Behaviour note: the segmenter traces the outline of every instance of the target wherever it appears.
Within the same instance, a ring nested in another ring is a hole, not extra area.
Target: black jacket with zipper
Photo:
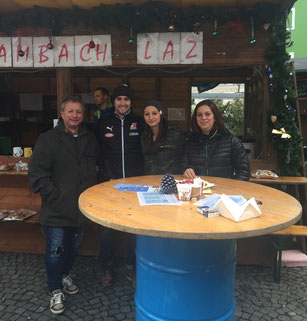
[[[226,128],[222,130],[212,130],[209,135],[193,133],[186,140],[183,164],[183,172],[188,168],[192,168],[197,176],[209,176],[231,178],[241,180],[248,180],[250,176],[250,171],[248,158],[243,145],[238,137],[230,133]]]
[[[28,175],[32,191],[40,194],[42,201],[40,216],[40,223],[47,226],[60,227],[80,227],[86,220],[80,211],[78,205],[78,200],[79,196],[83,191],[96,183],[96,159],[98,144],[94,134],[87,131],[82,124],[79,130],[78,136],[74,137],[65,127],[62,119],[60,118],[57,127],[39,136],[31,157]]]
[[[136,176],[140,176],[144,174],[144,160],[141,149],[140,136],[144,122],[142,118],[134,114],[131,109],[123,118],[119,118],[115,113],[106,116],[99,120],[96,133],[101,147],[100,151],[100,156],[98,160],[100,174],[99,175],[100,181],[106,181],[112,179],[122,178]]]

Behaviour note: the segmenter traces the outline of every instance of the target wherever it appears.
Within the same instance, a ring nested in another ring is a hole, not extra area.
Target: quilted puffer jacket
[[[250,176],[250,171],[248,158],[243,145],[238,137],[232,134],[226,129],[220,129],[216,130],[212,130],[209,135],[207,135],[192,133],[186,140],[183,164],[183,172],[188,168],[193,168],[197,176],[210,176],[236,179],[241,180],[248,180]]]

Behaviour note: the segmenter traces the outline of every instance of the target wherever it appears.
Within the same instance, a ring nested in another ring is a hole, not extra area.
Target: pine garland
[[[99,30],[111,27],[115,27],[121,30],[128,31],[132,28],[135,33],[150,32],[155,25],[163,28],[167,31],[170,24],[171,16],[173,15],[176,31],[193,31],[193,27],[194,23],[211,22],[217,20],[219,26],[226,24],[231,21],[241,20],[242,21],[250,21],[251,16],[253,16],[256,28],[261,26],[268,21],[274,16],[279,13],[279,8],[277,5],[263,4],[258,4],[252,8],[244,7],[240,7],[228,8],[219,6],[215,7],[194,6],[174,8],[168,3],[161,1],[148,1],[138,6],[129,3],[109,5],[101,4],[90,9],[81,9],[75,5],[72,9],[61,10],[54,8],[47,8],[35,6],[29,9],[25,9],[13,14],[0,13],[0,31],[8,35],[14,31],[24,27],[31,26],[35,28],[46,28],[51,30],[54,36],[60,35],[65,27],[72,26],[79,26],[85,28],[95,28],[95,30]]]
[[[303,140],[295,119],[295,105],[297,97],[293,87],[294,82],[293,77],[292,68],[289,62],[289,55],[286,51],[286,45],[289,40],[289,32],[287,32],[285,26],[278,22],[271,24],[270,29],[272,38],[271,45],[267,52],[268,66],[267,73],[270,79],[270,89],[273,108],[268,112],[268,120],[269,136],[278,153],[279,166],[281,171],[281,175],[290,176],[301,176],[302,157],[301,156],[301,144]]]

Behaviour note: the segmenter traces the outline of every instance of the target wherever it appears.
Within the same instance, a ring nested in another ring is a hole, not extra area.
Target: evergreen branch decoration
[[[269,136],[278,153],[279,166],[281,171],[281,175],[290,176],[301,176],[300,172],[302,165],[301,149],[302,137],[295,119],[295,105],[297,97],[293,87],[293,77],[292,68],[289,62],[289,55],[286,51],[286,43],[289,39],[289,34],[286,30],[285,26],[279,22],[272,23],[269,30],[271,33],[272,41],[267,53],[270,83],[271,98],[273,107],[268,113],[268,122]],[[282,131],[286,131],[286,135],[274,134],[274,132]]]
[[[121,30],[127,31],[133,28],[134,32],[150,32],[154,26],[159,26],[168,30],[171,12],[174,12],[175,18],[176,31],[183,31],[188,32],[193,31],[193,25],[197,22],[212,22],[217,19],[219,25],[227,24],[230,21],[239,20],[250,21],[251,14],[255,21],[255,27],[260,27],[266,22],[279,13],[279,8],[277,5],[259,4],[252,8],[244,7],[229,8],[220,6],[216,7],[194,6],[174,8],[168,3],[161,1],[148,1],[140,5],[134,5],[129,3],[109,5],[101,4],[90,9],[81,9],[77,6],[64,10],[34,6],[31,8],[22,10],[14,14],[0,13],[0,32],[10,35],[14,30],[29,26],[31,26],[36,29],[41,28],[51,29],[54,36],[60,35],[64,28],[70,26],[79,26],[85,28],[106,29],[104,28],[115,27]]]

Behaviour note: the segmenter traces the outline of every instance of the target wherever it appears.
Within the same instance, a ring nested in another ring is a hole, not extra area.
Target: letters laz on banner
[[[138,64],[203,64],[203,32],[197,33],[157,33],[137,34],[137,60]]]

